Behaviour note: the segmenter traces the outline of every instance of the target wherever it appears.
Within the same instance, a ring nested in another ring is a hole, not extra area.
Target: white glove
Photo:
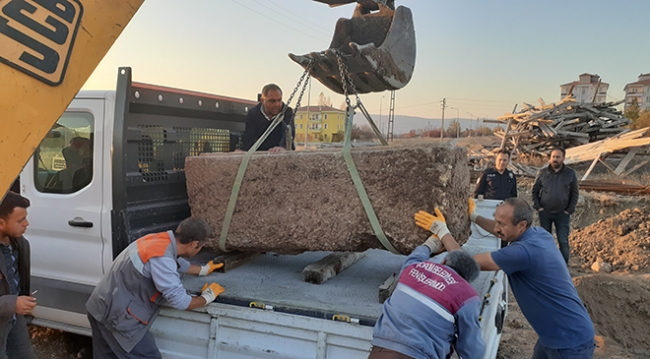
[[[422,244],[425,246],[429,248],[431,254],[436,254],[440,252],[442,250],[443,246],[442,241],[435,236],[437,235],[432,235],[428,237],[428,239]]]

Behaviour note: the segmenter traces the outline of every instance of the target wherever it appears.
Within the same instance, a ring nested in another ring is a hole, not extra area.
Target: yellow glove
[[[474,223],[479,215],[476,211],[476,204],[473,198],[469,198],[468,203],[469,204],[468,209],[468,213],[471,221]]]
[[[223,287],[218,284],[214,282],[210,283],[211,284],[206,283],[203,287],[201,296],[206,300],[206,304],[208,304],[214,301],[218,295],[224,292],[225,290]]]
[[[429,213],[424,211],[420,211],[415,214],[415,220],[416,224],[422,228],[430,231],[434,234],[439,238],[443,238],[445,235],[450,233],[447,227],[445,219],[443,215],[440,210],[436,206],[435,211],[435,216]]]
[[[223,263],[213,263],[213,261],[209,261],[206,265],[202,266],[198,276],[205,276],[212,273],[213,271],[222,267],[223,267]]]

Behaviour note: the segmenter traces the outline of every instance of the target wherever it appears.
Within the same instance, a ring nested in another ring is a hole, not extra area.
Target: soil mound
[[[628,275],[606,274],[596,274],[574,278],[574,283],[594,323],[597,333],[615,340],[620,345],[630,349],[638,354],[650,354],[650,343],[647,336],[650,331],[650,275]]]
[[[572,255],[582,259],[584,268],[590,267],[593,262],[602,261],[610,263],[614,271],[621,271],[650,273],[650,209],[644,208],[625,209],[620,214],[597,222],[584,228],[573,231],[570,236],[570,244],[572,248]]]

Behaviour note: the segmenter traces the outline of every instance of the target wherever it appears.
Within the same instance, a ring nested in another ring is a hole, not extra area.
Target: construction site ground
[[[579,293],[595,325],[597,346],[594,359],[627,359],[650,358],[650,274],[650,196],[623,195],[610,193],[581,191],[581,197],[575,213],[572,217],[570,243],[572,250],[569,269]],[[30,330],[38,359],[59,359],[92,358],[90,338],[34,326]],[[538,336],[523,315],[511,291],[509,297],[509,308],[497,357],[501,359],[523,359],[530,358]],[[492,137],[479,138],[444,141],[460,146],[475,148],[485,145],[493,145],[499,141]],[[518,178],[519,196],[531,202],[532,178]],[[650,169],[646,166],[632,175],[632,179],[645,185],[650,184]],[[589,179],[613,180],[617,178],[598,165]],[[598,261],[611,265],[612,273],[595,272],[591,268],[593,263]],[[589,164],[573,166],[580,177],[587,169]],[[439,142],[438,138],[410,140],[414,142]],[[536,165],[544,165],[543,161]]]

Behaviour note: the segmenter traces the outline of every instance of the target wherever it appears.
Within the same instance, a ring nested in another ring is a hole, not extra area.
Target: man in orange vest
[[[197,255],[205,244],[212,230],[204,221],[191,217],[181,222],[175,232],[170,231],[146,235],[129,245],[115,260],[110,271],[106,274],[95,288],[86,304],[88,316],[92,329],[94,358],[162,358],[154,339],[149,329],[159,313],[164,301],[177,310],[192,310],[210,303],[225,290],[216,283],[205,284],[201,295],[195,297],[187,294],[180,280],[180,273],[184,273],[204,276],[223,266],[222,262],[215,265],[212,261],[203,266],[193,265],[183,258]]]

